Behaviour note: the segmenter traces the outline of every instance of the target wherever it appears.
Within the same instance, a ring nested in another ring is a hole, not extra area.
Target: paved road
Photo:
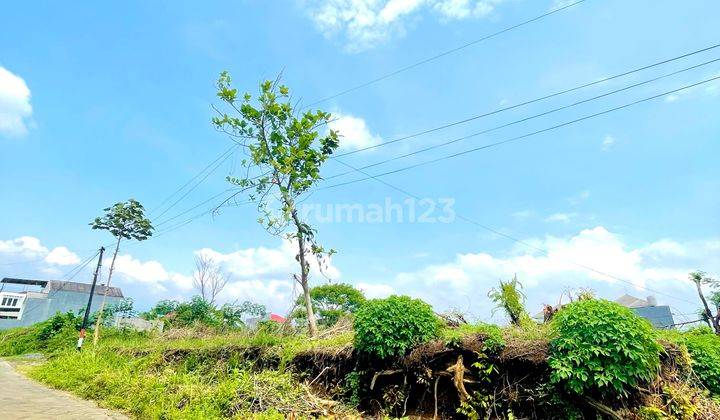
[[[100,408],[92,402],[82,400],[64,392],[48,388],[19,374],[6,361],[0,360],[0,418],[7,419],[59,419],[63,420],[80,419],[124,419],[129,419],[124,415]]]

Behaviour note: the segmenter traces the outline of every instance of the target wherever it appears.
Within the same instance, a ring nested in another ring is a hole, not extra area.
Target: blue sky
[[[93,4],[67,6],[54,3],[4,5],[0,24],[0,154],[0,275],[59,277],[111,239],[86,225],[106,206],[134,196],[152,211],[172,192],[199,172],[231,145],[210,123],[218,73],[228,69],[238,89],[254,92],[260,80],[281,74],[295,97],[310,103],[559,7],[563,2],[518,0],[291,1],[125,2],[122,8]],[[530,309],[556,301],[564,288],[590,287],[609,299],[626,292],[640,296],[658,292],[658,300],[683,313],[694,312],[696,297],[683,279],[692,268],[720,275],[720,145],[720,83],[715,82],[513,143],[389,175],[383,179],[433,203],[449,197],[456,214],[548,251],[550,256],[457,218],[451,223],[333,221],[318,224],[320,242],[338,250],[331,269],[332,278],[361,286],[372,296],[403,292],[427,299],[441,310],[455,307],[484,320],[491,315],[485,294],[500,279],[517,273],[525,285]],[[616,74],[720,42],[715,16],[720,15],[717,1],[589,1],[358,90],[315,105],[338,115],[343,151],[379,143]],[[116,282],[142,308],[161,298],[188,298],[195,252],[210,252],[233,276],[223,300],[252,298],[282,312],[291,296],[292,249],[257,225],[253,207],[225,208],[218,216],[207,215],[149,241],[123,247]],[[720,57],[720,48],[552,99],[341,159],[356,167],[479,131]],[[719,62],[541,118],[368,170],[378,173],[527,133],[720,75]],[[374,180],[316,191],[305,203],[318,206],[359,205],[364,209],[402,202],[408,197]],[[224,177],[239,170],[239,157],[233,156],[157,222],[187,209],[227,188]],[[323,169],[327,177],[348,169],[332,160]],[[624,279],[626,283],[586,270],[579,264]],[[208,204],[172,221],[177,223],[205,209]],[[348,175],[321,186],[362,176]],[[89,281],[87,271],[76,278]]]

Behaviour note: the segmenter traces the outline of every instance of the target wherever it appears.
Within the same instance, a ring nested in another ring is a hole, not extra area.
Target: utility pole
[[[97,280],[99,273],[101,268],[103,255],[105,248],[101,247],[99,251],[99,256],[91,287],[87,305],[79,334],[77,345],[77,350],[80,351],[86,334],[86,328],[88,321],[90,313],[92,301]]]

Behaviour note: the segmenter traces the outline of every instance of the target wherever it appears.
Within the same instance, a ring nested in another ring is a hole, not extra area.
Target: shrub
[[[648,322],[636,315],[630,310],[619,305],[605,300],[584,300],[567,305],[554,317],[552,325],[558,335],[551,343],[551,351],[549,362],[552,371],[551,378],[554,383],[563,383],[571,391],[580,394],[590,391],[599,391],[602,395],[611,392],[625,395],[628,388],[652,379],[659,369],[659,353],[662,348],[655,340],[653,329]]]
[[[385,299],[376,299],[368,301],[357,311],[354,323],[355,335],[355,346],[357,350],[370,354],[382,359],[393,356],[400,356],[405,354],[409,349],[418,344],[434,338],[438,335],[440,324],[431,306],[419,299],[413,299],[407,296],[391,296]]]
[[[521,325],[529,323],[530,318],[526,311],[524,306],[525,296],[522,291],[522,285],[518,280],[516,275],[511,280],[506,282],[500,281],[499,287],[491,289],[488,296],[496,305],[492,313],[501,308],[508,316],[513,325]]]
[[[70,312],[66,313],[58,313],[47,320],[28,327],[23,327],[15,328],[5,331],[0,334],[0,355],[5,356],[17,355],[35,352],[40,352],[51,353],[61,349],[71,347],[75,342],[80,325],[81,318]]]
[[[720,395],[720,337],[714,334],[711,329],[707,328],[704,330],[700,330],[683,334],[682,343],[686,345],[691,357],[693,370],[699,378],[701,383],[712,393],[716,395]]]

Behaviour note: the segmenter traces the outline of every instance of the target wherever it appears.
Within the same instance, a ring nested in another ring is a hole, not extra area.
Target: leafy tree
[[[320,322],[326,325],[332,325],[336,323],[341,316],[348,314],[355,313],[366,300],[364,294],[359,290],[348,284],[340,283],[338,284],[329,284],[313,287],[310,292],[313,308],[320,318]],[[305,311],[301,310],[294,313],[292,317],[301,318],[305,318]],[[301,306],[304,302],[304,296],[299,296],[296,302],[296,306]]]
[[[705,273],[701,271],[697,271],[689,274],[689,279],[695,283],[698,295],[703,305],[703,311],[702,315],[705,320],[709,322],[716,334],[720,335],[720,310],[717,304],[720,300],[720,296],[714,295],[711,297],[711,301],[715,300],[716,310],[716,315],[713,315],[702,289],[702,285],[710,285],[714,287],[718,287],[718,282],[714,279],[710,277]]]
[[[165,316],[173,312],[175,312],[180,304],[180,302],[173,300],[161,300],[152,308],[146,312],[139,315],[146,320],[154,320]]]
[[[496,305],[493,311],[500,309],[504,310],[510,319],[511,323],[519,326],[531,320],[524,307],[525,297],[522,291],[522,285],[518,280],[516,275],[510,281],[506,282],[500,281],[499,287],[491,289],[488,296]]]
[[[220,323],[214,313],[214,307],[208,302],[200,296],[193,296],[189,302],[183,302],[179,304],[175,311],[173,322],[181,326],[190,326],[197,323],[211,326],[215,326]]]
[[[93,341],[96,345],[99,338],[100,326],[107,296],[114,268],[117,255],[119,251],[120,243],[122,239],[142,241],[147,239],[152,236],[153,227],[149,219],[144,217],[144,207],[137,201],[132,198],[125,202],[120,202],[110,207],[103,209],[105,216],[95,218],[90,224],[93,230],[105,230],[111,233],[117,240],[110,267],[108,274],[105,291],[100,308],[100,314],[97,318],[94,333]]]
[[[333,250],[326,251],[316,240],[316,230],[300,217],[297,206],[299,199],[308,193],[320,179],[320,167],[338,147],[338,134],[332,130],[322,135],[318,131],[330,121],[331,115],[320,110],[301,112],[291,104],[289,89],[277,80],[261,82],[259,95],[254,102],[249,92],[239,98],[237,89],[231,87],[231,78],[227,72],[222,72],[217,84],[217,96],[231,108],[233,116],[223,113],[211,120],[215,127],[231,136],[246,152],[247,158],[241,161],[247,172],[244,177],[227,177],[228,181],[241,189],[225,201],[221,206],[242,192],[251,191],[248,198],[257,204],[260,215],[258,221],[267,231],[275,235],[283,235],[298,247],[296,258],[301,273],[293,277],[302,287],[310,336],[318,334],[309,286],[310,268],[309,257],[317,258],[321,272]],[[259,175],[250,175],[255,169]]]
[[[250,301],[245,301],[238,305],[226,303],[217,310],[224,326],[234,328],[238,328],[245,325],[245,318],[249,316],[254,317],[263,317],[267,315],[267,310],[264,305],[255,303]]]
[[[134,309],[134,302],[132,298],[126,298],[115,304],[104,307],[102,313],[99,311],[92,314],[89,323],[96,323],[98,319],[102,319],[102,325],[107,326],[112,326],[112,319],[117,315],[124,317],[131,317],[136,315],[137,313]]]

